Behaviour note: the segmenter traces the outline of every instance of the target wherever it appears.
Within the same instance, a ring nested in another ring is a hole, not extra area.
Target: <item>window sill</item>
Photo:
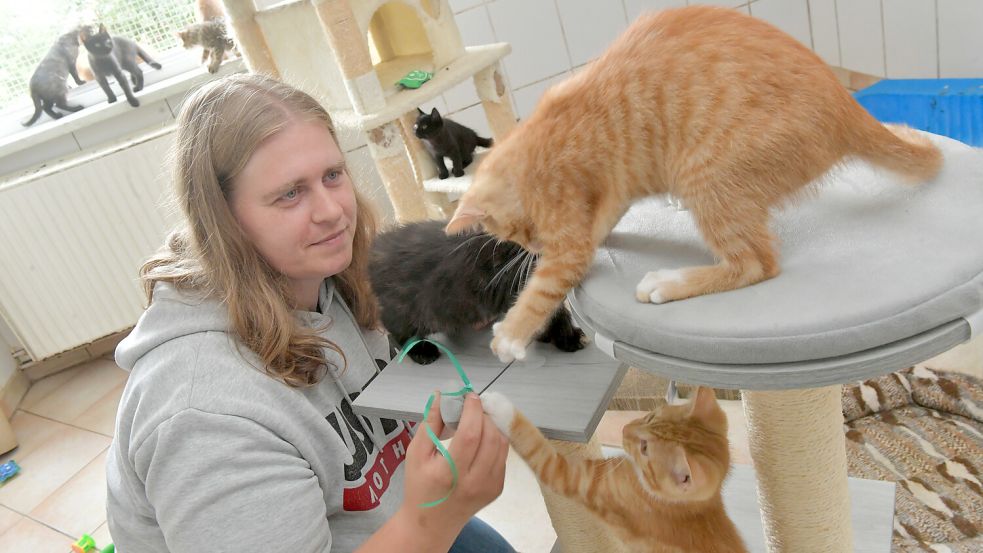
[[[83,153],[172,125],[187,92],[200,84],[221,76],[246,70],[242,59],[226,60],[215,75],[210,74],[199,64],[200,50],[164,52],[159,59],[163,66],[159,71],[143,65],[146,87],[136,95],[141,104],[138,108],[130,107],[117,83],[111,82],[118,99],[114,104],[107,103],[105,95],[96,82],[88,82],[69,91],[68,98],[70,103],[82,105],[86,108],[53,121],[46,113],[31,127],[22,127],[21,122],[28,119],[33,112],[33,104],[0,114],[0,178],[6,179],[30,173]]]

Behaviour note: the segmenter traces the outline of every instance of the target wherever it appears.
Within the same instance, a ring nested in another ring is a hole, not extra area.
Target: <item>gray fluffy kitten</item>
[[[33,115],[22,124],[26,126],[34,124],[40,117],[43,111],[56,120],[65,114],[52,110],[54,106],[66,111],[73,112],[80,111],[84,107],[67,103],[67,78],[70,74],[77,84],[84,84],[77,72],[75,62],[79,51],[78,30],[74,29],[60,36],[40,63],[30,79],[29,88],[35,111]]]
[[[434,333],[456,334],[489,325],[506,313],[534,267],[535,258],[514,242],[498,242],[489,235],[477,232],[448,236],[444,232],[445,222],[425,221],[405,225],[379,235],[373,244],[369,265],[371,283],[380,305],[382,322],[395,341],[402,346],[411,336],[425,337]],[[551,343],[563,351],[576,351],[583,348],[584,333],[573,325],[570,313],[561,305],[538,340]],[[408,354],[416,363],[427,364],[439,358],[441,352],[432,344],[424,342],[414,347]]]

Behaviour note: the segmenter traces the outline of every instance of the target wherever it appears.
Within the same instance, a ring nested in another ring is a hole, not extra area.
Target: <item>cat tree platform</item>
[[[929,135],[945,154],[944,169],[934,181],[917,186],[902,184],[896,177],[858,162],[833,171],[815,196],[776,213],[771,226],[778,238],[783,272],[776,278],[742,289],[658,305],[637,302],[634,288],[646,272],[713,263],[688,213],[665,205],[659,198],[633,205],[598,252],[591,272],[569,298],[576,318],[598,347],[617,360],[664,377],[694,384],[741,389],[768,552],[856,552],[870,525],[852,525],[840,392],[841,383],[863,380],[913,365],[968,340],[983,324],[983,152],[950,139]]]
[[[588,442],[628,367],[590,346],[574,353],[562,352],[549,344],[535,343],[524,361],[502,363],[490,352],[491,331],[485,331],[452,337],[440,335],[435,338],[454,353],[471,382],[476,393],[492,390],[506,395],[548,438],[579,442]],[[423,408],[433,390],[457,391],[462,385],[455,368],[444,354],[436,362],[420,366],[407,356],[402,363],[391,362],[354,401],[354,410],[361,415],[416,421],[422,420]]]

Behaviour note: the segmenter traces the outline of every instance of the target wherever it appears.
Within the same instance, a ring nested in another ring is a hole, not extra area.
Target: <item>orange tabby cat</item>
[[[538,429],[501,394],[487,392],[482,395],[484,409],[541,481],[555,491],[580,503],[612,526],[624,543],[639,553],[748,553],[733,523],[726,514],[721,496],[721,488],[730,466],[726,417],[709,388],[698,388],[691,403],[683,405],[666,405],[625,426],[623,433],[623,444],[627,457],[569,461],[556,451]]]
[[[888,130],[861,107],[817,55],[774,26],[727,8],[689,7],[642,16],[590,66],[547,91],[533,113],[486,155],[446,229],[450,234],[478,224],[501,239],[514,241],[542,255],[533,276],[504,320],[496,326],[492,348],[503,361],[525,357],[525,348],[573,286],[577,285],[591,265],[595,252],[634,199],[667,192],[684,202],[718,262],[714,265],[648,272],[635,289],[639,301],[659,303],[743,287],[778,275],[779,265],[773,236],[769,230],[769,210],[790,198],[847,156],[856,156],[919,181],[933,178],[943,162],[939,150],[909,129]]]

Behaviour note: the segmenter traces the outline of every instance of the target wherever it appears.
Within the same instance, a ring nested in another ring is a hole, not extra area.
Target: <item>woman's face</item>
[[[351,262],[353,237],[356,223],[356,202],[352,184],[345,169],[343,156],[325,125],[317,121],[293,121],[286,127],[260,144],[234,182],[230,202],[231,210],[247,237],[271,266],[290,280],[296,299],[300,304],[315,301],[321,280],[345,270]]]

